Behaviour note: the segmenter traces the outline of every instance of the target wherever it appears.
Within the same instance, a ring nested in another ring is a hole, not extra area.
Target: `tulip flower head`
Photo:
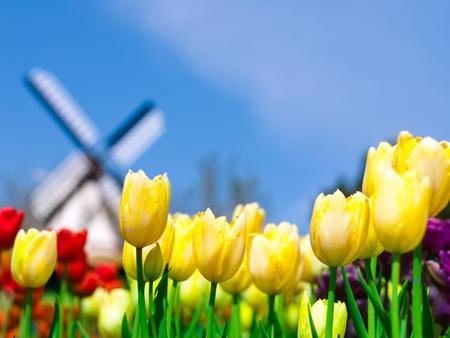
[[[209,283],[202,275],[198,270],[195,270],[193,274],[186,280],[179,284],[179,295],[181,304],[186,307],[192,310],[196,309],[199,303],[199,299],[206,298],[208,294],[209,288]]]
[[[197,215],[194,219],[194,252],[198,269],[206,279],[212,282],[219,283],[230,279],[237,271],[243,260],[245,250],[246,228],[246,219],[244,214],[242,214],[228,223],[224,216],[216,218],[209,208],[206,211]]]
[[[24,216],[23,210],[17,210],[12,207],[4,207],[0,209],[0,249],[8,249],[12,247],[15,238],[21,226]]]
[[[102,337],[107,338],[118,338],[122,337],[122,320],[125,313],[130,322],[134,312],[130,291],[123,289],[113,289],[108,295],[105,301],[100,308],[98,320],[98,328]]]
[[[150,282],[154,282],[160,276],[163,269],[163,256],[160,247],[157,242],[156,244],[151,246],[151,248],[147,254],[144,263],[144,269],[143,269],[146,280]]]
[[[426,229],[430,198],[431,198],[431,189],[430,182],[428,177],[421,179],[414,170],[407,171],[403,173],[399,173],[392,169],[385,171],[383,178],[380,182],[372,201],[372,205],[373,219],[377,238],[385,249],[392,253],[404,253],[413,250],[423,239]]]
[[[394,153],[394,147],[386,142],[381,142],[377,148],[371,147],[368,152],[367,156],[364,176],[363,181],[362,191],[366,196],[370,197],[374,193],[379,182],[380,178],[386,169],[391,166],[392,161]]]
[[[108,293],[105,289],[98,287],[91,296],[83,298],[81,301],[81,311],[84,317],[92,319],[96,319],[99,314],[100,308],[105,302],[108,297]]]
[[[310,237],[309,234],[300,238],[301,253],[302,271],[301,279],[306,282],[312,283],[316,277],[320,276],[327,266],[321,262],[315,255],[312,249],[310,241]]]
[[[250,286],[251,282],[251,278],[250,274],[248,270],[247,257],[248,256],[244,255],[244,259],[235,275],[230,279],[220,284],[223,289],[227,292],[231,294],[240,294]]]
[[[373,214],[372,207],[370,207],[370,214],[368,231],[366,239],[365,239],[358,256],[359,259],[365,259],[377,256],[381,253],[384,249],[376,235],[375,227],[373,219]],[[371,205],[372,197],[369,200],[369,205]]]
[[[319,338],[324,338],[325,336],[327,305],[327,300],[318,299],[310,309],[316,331]],[[333,321],[332,328],[333,326],[332,338],[345,337],[347,321],[347,311],[345,303],[339,302],[334,303]],[[308,313],[308,308],[310,305],[307,297],[302,297],[299,314],[298,335],[299,338],[311,338],[312,336]]]
[[[137,280],[136,254],[136,248],[130,244],[128,242],[124,241],[122,256],[122,261],[123,267],[128,277],[132,279]],[[152,249],[157,245],[155,243],[151,245],[147,246],[142,249],[142,259],[143,269],[145,269],[145,264],[147,256]],[[144,279],[148,281],[146,277],[144,273]],[[161,267],[163,262],[161,257]],[[159,252],[161,255],[161,251],[159,248]],[[152,253],[155,254],[155,252]]]
[[[57,259],[57,242],[56,232],[52,231],[41,231],[33,228],[26,231],[21,229],[17,235],[14,244],[11,261],[11,270],[14,278],[19,285],[30,288],[38,288],[44,286],[49,279],[55,268]]]
[[[173,245],[169,263],[169,277],[176,281],[183,281],[189,278],[196,269],[196,262],[194,254],[193,240],[194,228],[194,223],[188,215],[182,214],[176,214],[169,218],[171,219],[168,223],[171,223],[173,228]]]
[[[86,243],[87,237],[87,233],[86,228],[78,231],[73,231],[69,229],[63,228],[58,231],[57,236],[57,243],[58,261],[63,263],[67,263],[72,262],[85,256],[84,247]]]
[[[393,166],[397,172],[402,173],[409,170],[415,170],[418,176],[422,179],[428,177],[430,181],[431,191],[431,196],[429,214],[433,216],[437,215],[441,210],[445,208],[450,199],[450,147],[447,141],[438,142],[430,137],[423,138],[415,137],[403,130],[398,137],[398,142],[395,151],[393,161]]]
[[[166,226],[167,221],[170,197],[170,183],[166,174],[149,179],[142,170],[135,173],[129,171],[125,179],[122,194],[119,215],[120,232],[125,241],[126,241],[135,247],[142,248],[156,242],[162,235]]]
[[[255,285],[262,291],[271,295],[280,293],[287,283],[297,267],[299,260],[299,239],[297,227],[286,222],[282,222],[277,227],[274,223],[266,226],[262,234],[255,234],[251,240],[249,252],[248,267],[250,274]]]
[[[319,260],[328,265],[334,267],[347,264],[353,261],[357,258],[368,232],[370,211],[368,198],[362,193],[358,192],[346,198],[341,191],[337,190],[334,194],[326,195],[320,194],[315,201],[310,228],[310,237],[312,249]]]
[[[254,203],[247,204],[243,205],[244,204],[239,204],[234,208],[233,218],[235,218],[242,213],[244,213],[246,217],[247,231],[247,235],[250,235],[252,233],[257,233],[261,232],[265,217],[265,213],[264,209],[260,208],[258,203],[254,202]]]

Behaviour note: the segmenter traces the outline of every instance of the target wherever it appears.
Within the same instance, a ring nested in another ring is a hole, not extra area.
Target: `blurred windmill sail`
[[[63,162],[40,183],[31,196],[31,205],[33,214],[43,224],[56,229],[61,227],[78,228],[87,227],[89,231],[87,246],[93,259],[101,258],[116,259],[120,256],[120,241],[117,232],[117,217],[124,168],[128,167],[161,137],[165,130],[164,114],[151,102],[145,103],[113,133],[104,142],[100,142],[100,133],[81,107],[52,73],[41,69],[32,69],[26,79],[27,85],[43,104],[73,142],[78,149],[69,154]]]

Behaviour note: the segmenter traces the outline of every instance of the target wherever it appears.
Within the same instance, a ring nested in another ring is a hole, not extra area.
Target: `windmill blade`
[[[103,192],[103,198],[107,205],[109,209],[113,212],[116,217],[118,217],[118,213],[120,204],[121,194],[121,188],[118,184],[116,179],[108,175],[104,175],[99,179],[100,186]]]
[[[70,195],[76,190],[84,179],[89,176],[92,170],[89,160],[85,155],[79,152],[72,152],[57,166],[55,170],[48,175],[31,194],[31,210],[34,216],[45,223],[48,219],[63,202],[67,200]]]
[[[131,119],[131,123],[125,123],[125,125],[109,139],[108,144],[110,148],[110,153],[114,160],[121,166],[126,167],[132,163],[164,133],[165,129],[165,123],[163,113],[152,105],[146,105]]]
[[[91,120],[87,116],[82,108],[68,92],[56,77],[50,72],[35,68],[31,70],[28,74],[26,81],[37,94],[44,104],[50,111],[59,124],[65,129],[73,140],[78,146],[87,147],[93,146],[99,140],[99,132]]]

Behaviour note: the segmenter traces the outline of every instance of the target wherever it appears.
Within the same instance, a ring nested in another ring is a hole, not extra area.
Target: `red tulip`
[[[87,273],[86,274],[82,280],[73,287],[73,293],[80,297],[84,297],[89,296],[95,291],[98,286],[99,283],[98,276],[94,271],[91,271]]]
[[[95,267],[94,271],[98,274],[99,278],[102,282],[108,282],[113,280],[117,278],[118,270],[118,268],[116,264],[112,263],[101,263]]]
[[[60,280],[65,277],[69,283],[76,283],[80,281],[85,275],[88,270],[88,266],[86,254],[83,252],[77,259],[68,263],[64,263],[58,262],[57,264],[56,271],[57,275]]]
[[[78,259],[79,258],[84,255],[84,246],[86,242],[87,236],[87,232],[85,228],[77,232],[64,228],[58,231],[57,238],[58,261],[64,263],[68,263]]]
[[[23,210],[17,210],[12,207],[4,207],[0,209],[0,249],[8,249],[12,247],[16,236],[21,226],[24,216]]]

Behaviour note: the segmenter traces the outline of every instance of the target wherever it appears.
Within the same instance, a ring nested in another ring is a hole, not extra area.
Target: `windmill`
[[[165,132],[164,114],[151,102],[144,103],[122,124],[112,134],[105,138],[101,138],[99,131],[81,107],[51,72],[35,68],[28,73],[25,80],[26,84],[41,102],[75,145],[75,149],[48,175],[40,183],[31,195],[31,211],[40,224],[55,229],[62,227],[77,229],[85,227],[89,229],[87,247],[91,260],[116,260],[120,257],[121,241],[118,232],[117,222],[121,191],[125,170]]]

